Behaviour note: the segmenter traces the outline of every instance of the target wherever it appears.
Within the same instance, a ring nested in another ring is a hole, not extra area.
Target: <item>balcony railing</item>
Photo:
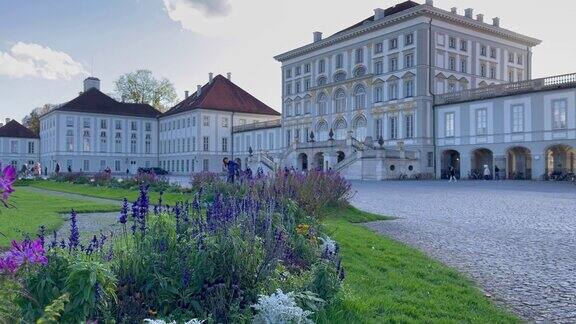
[[[487,99],[497,97],[521,94],[536,91],[556,89],[572,87],[576,87],[576,73],[568,74],[543,78],[517,82],[494,85],[473,89],[439,95],[435,96],[435,105],[442,105],[467,101]]]
[[[267,121],[241,125],[234,126],[232,130],[235,134],[235,132],[240,132],[267,128],[280,127],[281,125],[281,119],[277,119],[275,120]]]

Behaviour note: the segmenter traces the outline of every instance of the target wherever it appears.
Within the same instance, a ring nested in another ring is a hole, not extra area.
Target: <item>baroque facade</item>
[[[100,92],[98,78],[86,78],[84,94],[43,116],[38,155],[44,165],[53,170],[56,162],[77,170],[96,172],[108,166],[115,172],[134,172],[138,167],[159,166],[174,174],[182,175],[203,171],[221,172],[223,157],[234,159],[243,167],[262,168],[267,172],[283,168],[335,170],[352,179],[394,179],[410,177],[443,177],[451,165],[461,177],[474,176],[486,166],[495,177],[519,179],[537,179],[555,174],[574,173],[576,138],[576,74],[532,80],[532,48],[541,41],[503,28],[498,17],[486,22],[483,15],[466,8],[461,15],[456,7],[448,11],[437,7],[429,0],[423,4],[407,1],[386,9],[375,9],[373,15],[326,38],[314,31],[312,42],[274,57],[281,63],[282,115],[231,82],[231,77],[209,75],[209,81],[164,114],[149,106],[120,103]]]

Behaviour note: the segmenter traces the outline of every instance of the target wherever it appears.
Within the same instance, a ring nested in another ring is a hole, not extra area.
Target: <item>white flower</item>
[[[322,243],[320,246],[320,250],[323,254],[326,250],[330,254],[335,254],[336,252],[337,246],[337,242],[331,239],[330,237],[326,236],[325,238],[321,238],[319,239],[323,242]]]
[[[276,324],[299,323],[314,323],[307,317],[312,314],[312,312],[304,310],[297,305],[295,301],[292,293],[284,294],[279,288],[276,292],[269,296],[259,295],[258,303],[251,306],[259,312],[253,319],[253,323],[258,324]]]
[[[122,178],[118,178],[117,181],[118,182],[120,183],[124,181],[123,180]]]
[[[145,318],[144,323],[153,324],[177,324],[177,322],[175,321],[169,322],[159,319],[153,320],[155,319],[146,319]],[[201,321],[197,319],[192,319],[188,321],[183,324],[200,324],[204,323],[204,320]]]

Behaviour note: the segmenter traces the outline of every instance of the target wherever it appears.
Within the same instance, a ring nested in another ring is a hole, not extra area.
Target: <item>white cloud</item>
[[[203,34],[210,34],[218,25],[222,23],[225,17],[229,16],[231,9],[230,0],[163,0],[164,7],[170,19],[180,23],[183,29],[194,31]]]
[[[69,79],[79,74],[88,74],[81,63],[75,61],[67,54],[60,51],[56,51],[38,44],[18,42],[5,52],[0,51],[0,76],[2,75],[15,78],[30,77],[40,78],[52,80],[63,79]]]

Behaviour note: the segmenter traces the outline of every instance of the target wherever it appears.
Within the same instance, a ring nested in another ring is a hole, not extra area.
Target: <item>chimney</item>
[[[465,17],[468,18],[472,19],[473,17],[473,10],[472,8],[469,8],[465,9]]]
[[[457,7],[452,7],[451,10],[452,15],[453,14],[457,14]]]
[[[227,75],[227,79],[231,81],[231,72],[228,72]]]
[[[375,8],[377,9],[374,9],[374,21],[377,21],[385,17],[385,13],[384,9],[379,8]]]
[[[202,85],[197,85],[196,97],[199,97],[201,94],[202,89]]]
[[[433,0],[426,0],[426,5],[431,6],[433,7],[434,5]]]
[[[189,91],[187,90],[185,90],[185,98],[188,98],[189,96]]]
[[[12,120],[10,118],[5,118],[5,124],[7,124]]]
[[[94,77],[87,77],[83,82],[84,88],[84,92],[85,92],[92,88],[97,88],[95,89],[100,90],[100,81],[98,78]]]
[[[209,82],[212,82],[213,80],[213,74],[211,71],[209,74]]]
[[[316,31],[317,32],[313,32],[313,41],[316,42],[323,40],[322,39],[322,32]]]
[[[500,26],[500,18],[498,17],[494,17],[493,20],[493,26],[498,27]]]
[[[477,17],[477,21],[482,22],[484,21],[484,16],[483,14],[479,14],[475,17]]]

